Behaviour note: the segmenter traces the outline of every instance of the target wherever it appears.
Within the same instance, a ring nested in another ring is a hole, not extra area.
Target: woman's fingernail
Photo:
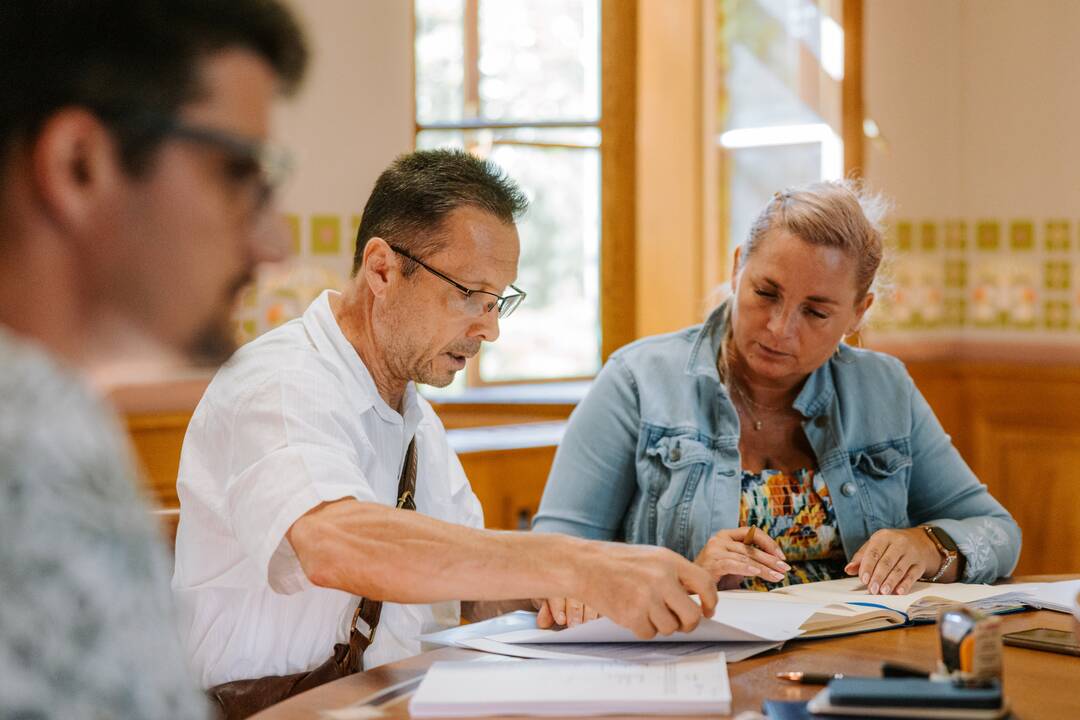
[[[558,622],[561,626],[566,624],[566,618],[565,614],[560,612],[558,616]]]
[[[889,594],[891,590],[890,586],[888,585],[883,585],[881,589],[883,595],[884,594]]]
[[[869,575],[868,573],[864,573],[861,577],[860,579],[863,584],[868,584],[869,582]]]
[[[790,570],[791,566],[786,563],[781,561],[778,566],[785,572]]]
[[[879,594],[880,587],[878,583],[874,582],[876,583],[871,584],[870,589],[871,593],[874,594]]]
[[[782,573],[774,571],[770,571],[770,576],[774,581],[778,581],[783,579],[784,575]]]

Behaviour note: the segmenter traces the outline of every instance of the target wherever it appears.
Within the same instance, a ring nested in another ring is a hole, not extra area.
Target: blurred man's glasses
[[[487,291],[471,289],[461,284],[423,262],[399,247],[390,244],[391,249],[396,253],[416,263],[433,275],[448,283],[464,295],[467,304],[472,315],[481,315],[492,311],[497,308],[499,319],[509,317],[523,301],[526,296],[525,292],[513,285],[508,286],[516,292],[505,296],[500,296]]]
[[[228,157],[228,170],[230,177],[238,181],[247,183],[251,193],[249,204],[252,213],[258,214],[267,208],[271,203],[275,190],[283,184],[294,166],[287,151],[280,147],[252,140],[223,130],[186,123],[172,118],[159,128],[163,134],[176,138],[212,146],[223,151]]]
[[[131,114],[105,112],[101,114],[119,123],[151,136],[165,136],[212,147],[223,152],[226,157],[226,171],[230,179],[246,190],[245,208],[255,217],[269,207],[275,192],[286,180],[293,166],[289,153],[281,147],[251,139],[231,132],[211,127],[184,122],[174,117],[169,117],[150,112]]]

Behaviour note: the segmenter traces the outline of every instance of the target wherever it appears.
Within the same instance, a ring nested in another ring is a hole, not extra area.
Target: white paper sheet
[[[1036,583],[1019,583],[1000,587],[1023,599],[1025,603],[1033,607],[1067,613],[1075,612],[1077,595],[1080,591],[1080,580],[1069,580],[1065,581]]]
[[[671,660],[723,652],[728,662],[739,662],[762,653],[781,648],[784,643],[770,641],[717,643],[695,642],[671,643],[622,643],[542,644],[511,644],[483,638],[461,640],[461,646],[486,652],[522,658],[539,659],[590,659],[627,661],[634,662]]]
[[[520,629],[485,635],[490,639],[506,643],[560,644],[564,643],[661,642],[739,642],[783,641],[796,637],[801,633],[800,626],[816,613],[826,608],[824,604],[805,602],[761,602],[750,593],[733,596],[720,596],[713,619],[704,619],[692,633],[680,632],[643,641],[635,636],[631,630],[619,626],[606,617],[568,628],[556,630],[524,629]]]
[[[536,715],[540,716],[628,714],[729,714],[731,704],[731,694],[724,655],[675,662],[633,663],[581,660],[572,661],[536,660],[525,663],[496,663],[483,667],[467,662],[441,662],[433,664],[409,704],[411,717],[460,717],[502,715]]]

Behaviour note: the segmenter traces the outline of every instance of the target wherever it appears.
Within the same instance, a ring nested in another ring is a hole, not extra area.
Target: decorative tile
[[[967,278],[968,264],[966,260],[962,259],[950,259],[945,261],[945,278],[944,283],[946,288],[963,289],[967,286]]]
[[[1080,238],[1074,241],[1072,234],[1080,225],[1061,218],[986,218],[972,219],[961,218],[912,220],[899,218],[893,222],[892,248],[899,251],[891,259],[887,288],[879,294],[878,308],[870,323],[877,330],[892,333],[939,331],[976,337],[985,334],[997,341],[1007,340],[1009,333],[1029,343],[1034,332],[1075,333],[1080,344],[1080,257],[1073,257],[1080,249]]]
[[[912,225],[910,222],[898,222],[895,226],[895,247],[900,252],[910,252],[914,247]]]
[[[283,216],[290,238],[291,255],[295,256],[301,254],[301,225],[299,216],[294,214],[285,214]]]
[[[334,215],[318,215],[311,218],[311,251],[313,255],[338,255],[341,251],[341,217]]]
[[[1047,251],[1068,251],[1070,248],[1069,222],[1065,220],[1052,220],[1045,223],[1045,246]]]
[[[1035,241],[1034,224],[1029,221],[1014,221],[1010,226],[1010,246],[1013,251],[1029,251],[1034,250],[1036,245]]]
[[[966,321],[967,302],[965,298],[961,297],[946,297],[944,302],[945,316],[944,321],[946,325],[956,328],[962,327]]]
[[[1070,325],[1071,306],[1067,301],[1057,300],[1046,300],[1044,303],[1044,324],[1047,329],[1056,330],[1068,330]]]
[[[937,250],[938,244],[937,224],[930,222],[923,222],[920,226],[920,249],[924,252],[933,252]]]
[[[953,251],[963,251],[967,249],[967,225],[964,221],[956,220],[952,220],[945,223],[945,244],[946,250]]]
[[[1069,290],[1072,270],[1072,263],[1068,261],[1046,261],[1044,264],[1044,288],[1048,290]]]
[[[979,221],[976,226],[976,246],[979,251],[996,251],[1000,249],[1000,224],[995,221]]]
[[[348,243],[348,255],[350,262],[350,267],[353,262],[355,257],[359,229],[362,219],[362,215],[356,214],[351,216],[350,231],[350,239]]]

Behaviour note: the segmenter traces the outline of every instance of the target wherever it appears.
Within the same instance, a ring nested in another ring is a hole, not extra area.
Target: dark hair
[[[309,57],[304,36],[292,14],[277,0],[1,0],[0,5],[0,154],[1,162],[17,142],[32,140],[49,116],[65,106],[80,106],[95,112],[115,133],[124,163],[130,171],[138,172],[163,138],[160,132],[148,131],[130,120],[143,116],[171,119],[180,107],[200,95],[199,61],[213,53],[233,47],[246,48],[262,58],[275,70],[287,95],[299,85]]]
[[[418,257],[438,251],[446,241],[440,231],[447,214],[460,207],[471,206],[490,213],[506,224],[512,224],[528,208],[528,200],[516,183],[496,164],[459,150],[439,149],[418,151],[400,156],[380,175],[364,209],[357,237],[353,276],[361,268],[365,244],[373,237],[381,237]],[[409,277],[419,266],[404,258],[402,274]]]

